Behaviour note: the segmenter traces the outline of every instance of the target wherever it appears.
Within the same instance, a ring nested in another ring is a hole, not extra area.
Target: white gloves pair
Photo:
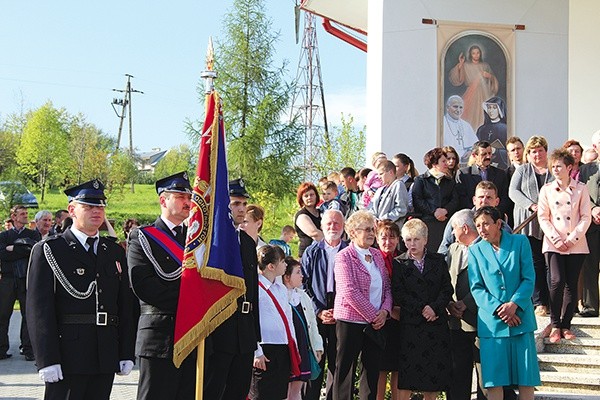
[[[55,383],[63,379],[63,375],[62,370],[60,364],[55,364],[50,366],[39,369],[39,376],[42,381],[48,383]]]
[[[55,364],[50,366],[39,369],[39,376],[42,381],[48,383],[55,383],[63,379],[63,375],[62,370],[60,364]],[[129,360],[122,360],[119,362],[120,370],[121,371],[116,374],[125,376],[129,374],[132,370],[134,365],[133,361]]]

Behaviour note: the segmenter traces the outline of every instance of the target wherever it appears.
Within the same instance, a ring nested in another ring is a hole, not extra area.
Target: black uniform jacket
[[[231,354],[252,352],[256,349],[258,340],[260,342],[260,334],[258,304],[258,283],[257,260],[256,243],[246,232],[239,230],[240,239],[241,253],[246,290],[246,295],[238,298],[238,308],[234,314],[217,328],[206,340],[207,354],[214,352],[223,352]],[[251,302],[251,311],[248,313],[241,313],[243,300]]]
[[[165,280],[157,273],[154,266],[142,248],[140,242],[140,230],[136,229],[129,234],[128,257],[129,272],[133,291],[140,301],[140,317],[138,327],[136,350],[136,355],[145,357],[166,358],[172,358],[173,352],[175,321],[180,285],[180,276],[172,280]],[[150,237],[145,235],[153,256],[160,268],[167,274],[175,271],[182,266],[179,261],[175,259]],[[160,217],[151,225],[175,239],[173,233]]]
[[[45,239],[33,247],[29,265],[27,299],[27,318],[29,331],[38,369],[60,363],[64,374],[102,374],[119,372],[119,360],[134,360],[135,322],[131,317],[133,300],[127,277],[127,264],[124,250],[111,239],[99,238],[96,257],[90,256],[69,228],[63,234]],[[108,324],[103,326],[93,323],[66,323],[66,319],[94,318],[97,312],[107,313]],[[88,290],[90,295],[85,298],[81,298]],[[51,269],[50,262],[54,264],[56,272]],[[95,289],[91,285],[94,281],[98,283]]]

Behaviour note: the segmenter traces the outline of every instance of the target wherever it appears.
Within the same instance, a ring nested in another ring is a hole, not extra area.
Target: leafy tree
[[[126,184],[131,184],[134,180],[138,172],[135,158],[128,153],[130,152],[122,150],[110,155],[109,164],[108,176],[104,182],[107,190],[107,197],[112,198],[116,197],[118,198],[123,196],[123,191]]]
[[[23,113],[11,113],[1,125],[0,130],[0,176],[2,176],[4,180],[18,180],[18,165],[16,159],[16,151],[19,146],[21,138],[26,122],[26,115]]]
[[[333,171],[338,171],[345,167],[349,166],[357,169],[365,165],[366,137],[364,128],[356,133],[354,125],[354,120],[351,115],[346,118],[342,112],[341,119],[341,127],[335,127],[329,134],[329,140],[324,142],[321,153],[325,155],[324,159],[316,162],[315,166],[320,176],[324,176]]]
[[[79,184],[94,178],[99,178],[104,181],[108,178],[109,165],[108,158],[109,154],[114,147],[114,140],[107,136],[100,130],[92,124],[86,122],[84,115],[79,114],[71,118],[69,129],[69,150],[72,157],[72,162],[70,166],[72,171],[65,175],[65,183],[69,184]]]
[[[27,115],[27,121],[22,134],[21,141],[16,153],[16,160],[21,171],[37,183],[41,191],[41,200],[43,202],[47,186],[60,180],[65,165],[69,165],[70,157],[68,143],[67,123],[65,109],[55,109],[50,101]]]
[[[285,62],[279,67],[274,66],[275,45],[280,34],[272,32],[272,22],[264,15],[264,0],[234,0],[233,8],[224,18],[225,40],[217,42],[215,62],[219,76],[216,82],[216,86],[223,100],[223,110],[228,143],[228,164],[231,178],[242,176],[252,191],[264,190],[271,193],[279,193],[292,190],[298,181],[298,171],[293,165],[292,160],[301,150],[301,136],[299,128],[295,123],[282,123],[281,115],[286,112],[293,87],[284,82]]]
[[[156,165],[154,173],[155,177],[159,178],[168,176],[181,171],[195,172],[194,165],[198,154],[187,145],[183,144],[169,150],[165,156]]]

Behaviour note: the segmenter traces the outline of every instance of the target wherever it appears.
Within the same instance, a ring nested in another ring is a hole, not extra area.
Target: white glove
[[[40,379],[44,382],[51,383],[55,383],[63,379],[63,375],[60,363],[49,366],[43,368],[38,371]]]
[[[134,365],[133,361],[129,360],[122,360],[119,362],[120,368],[120,372],[116,373],[119,375],[123,375],[125,376],[129,374],[132,370]]]

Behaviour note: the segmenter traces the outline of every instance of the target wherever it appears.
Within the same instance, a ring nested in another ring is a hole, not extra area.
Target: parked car
[[[17,204],[32,208],[38,208],[39,205],[36,196],[32,192],[27,189],[25,185],[17,181],[0,181],[0,202],[4,203],[9,208]]]

